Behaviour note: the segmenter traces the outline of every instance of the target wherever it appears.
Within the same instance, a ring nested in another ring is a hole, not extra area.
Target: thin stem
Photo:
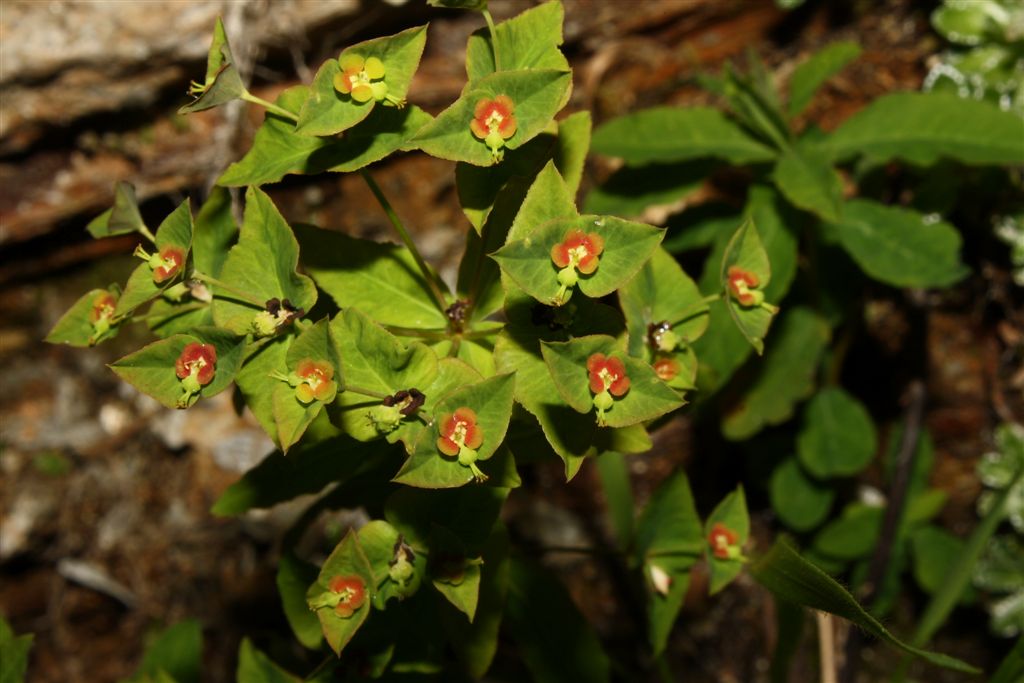
[[[497,47],[497,40],[495,24],[488,8],[483,8],[482,13],[488,26],[491,38],[491,43],[495,64],[495,71],[501,71],[502,69]]]
[[[148,313],[145,315],[133,316],[127,319],[128,322],[143,322],[155,318],[170,318],[179,314],[208,307],[209,303],[193,303],[179,306],[170,311],[158,313]]]
[[[245,90],[241,96],[242,100],[262,106],[268,111],[282,117],[290,120],[294,122],[298,122],[298,116],[293,113],[254,95]]]
[[[194,271],[191,275],[192,279],[197,279],[212,285],[216,288],[221,290],[244,302],[249,303],[261,309],[265,308],[266,303],[260,300],[252,295],[207,274],[198,271]],[[212,295],[216,296],[219,293],[215,290]]]
[[[388,394],[383,393],[360,387],[347,384],[345,384],[342,391],[355,393],[377,399],[382,400],[388,397]]]
[[[836,675],[835,648],[832,615],[822,612],[815,613],[819,637],[820,677],[820,683],[836,683],[837,679]]]
[[[697,303],[685,310],[679,319],[671,323],[672,327],[682,324],[690,319],[707,311],[709,304],[714,302],[722,298],[721,293],[705,296]]]
[[[138,228],[138,232],[152,243],[155,245],[156,241],[155,235],[144,225],[140,225]]]
[[[416,246],[407,230],[381,189],[365,168],[360,170],[360,172],[368,186],[380,204],[405,245],[413,256],[440,312],[445,313],[447,307],[444,296],[434,277]]]

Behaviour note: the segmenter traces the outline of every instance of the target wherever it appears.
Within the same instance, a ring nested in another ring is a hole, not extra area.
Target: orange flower
[[[664,357],[656,360],[653,365],[655,372],[659,378],[665,381],[670,381],[678,375],[679,371],[679,365],[674,359]]]
[[[363,605],[366,599],[366,587],[362,578],[354,575],[344,576],[339,575],[332,578],[329,583],[330,591],[341,596],[334,608],[336,614],[343,618],[349,618]]]
[[[333,399],[337,392],[337,384],[333,379],[335,371],[333,365],[325,361],[316,361],[306,358],[299,361],[296,367],[295,374],[299,380],[296,387],[296,398],[305,405],[315,400],[319,400],[325,403],[330,403]]]
[[[737,533],[719,522],[713,525],[708,538],[709,544],[715,557],[721,559],[735,559],[739,553],[739,549],[737,545],[739,538]]]
[[[437,448],[443,453],[450,456],[458,456],[463,448],[470,449],[479,448],[483,440],[483,432],[477,424],[477,417],[474,411],[467,407],[459,407],[453,414],[443,416],[440,421],[440,436],[437,440]]]
[[[341,72],[334,77],[334,87],[340,92],[351,95],[352,99],[359,103],[364,103],[372,99],[380,100],[386,96],[387,90],[386,83],[380,82],[384,77],[386,71],[383,63],[377,56],[364,59],[361,55],[353,54],[345,54],[338,59]]]
[[[178,378],[183,380],[193,375],[200,386],[204,386],[210,383],[215,373],[216,349],[214,345],[192,342],[185,346],[175,364],[176,374]]]
[[[587,275],[592,274],[598,267],[599,256],[602,252],[604,247],[603,237],[595,233],[586,234],[577,229],[569,232],[562,242],[553,246],[550,253],[552,261],[560,268],[567,268],[572,267]]]
[[[613,357],[607,357],[599,352],[590,356],[587,361],[591,392],[597,394],[608,391],[615,397],[621,397],[629,390],[630,382],[622,361]]]
[[[499,95],[492,100],[482,99],[477,102],[474,111],[474,117],[470,123],[470,128],[474,136],[484,141],[492,151],[492,156],[499,161],[502,157],[502,148],[507,140],[513,136],[517,129],[517,124],[514,114],[514,104],[511,98],[506,95]]]
[[[733,264],[727,269],[727,282],[730,295],[743,306],[755,306],[760,304],[764,298],[763,292],[755,291],[759,284],[759,279],[756,275]]]
[[[183,249],[173,246],[166,246],[160,250],[155,260],[151,259],[150,264],[153,269],[153,279],[155,283],[159,284],[177,275],[184,263],[185,258]]]
[[[109,321],[113,315],[117,302],[117,298],[109,292],[102,292],[93,300],[89,317],[90,322],[95,326],[103,320]]]

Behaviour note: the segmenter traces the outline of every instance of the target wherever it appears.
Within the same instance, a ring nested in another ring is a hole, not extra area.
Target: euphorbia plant
[[[291,87],[269,104],[244,89],[220,22],[216,28],[205,81],[194,85],[191,112],[238,98],[264,105],[268,113],[247,155],[229,167],[195,217],[186,201],[152,234],[142,221],[129,186],[120,186],[116,206],[89,227],[96,237],[135,231],[154,245],[136,250],[144,259],[123,288],[89,292],[56,324],[49,340],[87,347],[112,337],[127,321],[144,320],[159,339],[111,365],[121,377],[169,407],[186,408],[231,386],[281,450],[226,492],[214,512],[234,514],[335,485],[320,497],[286,540],[278,578],[285,612],[302,645],[317,650],[324,640],[346,666],[373,674],[457,666],[476,678],[485,674],[495,653],[501,618],[554,609],[523,594],[517,583],[536,579],[535,569],[511,558],[499,511],[526,460],[561,457],[568,479],[589,459],[650,449],[650,424],[684,405],[698,366],[692,345],[707,329],[709,303],[723,299],[743,334],[759,351],[776,309],[763,298],[771,267],[752,220],[743,221],[725,254],[715,291],[705,295],[661,245],[662,229],[605,215],[580,215],[575,202],[591,128],[586,111],[555,119],[570,98],[571,72],[560,50],[562,6],[555,0],[496,25],[481,2],[443,2],[482,10],[487,24],[467,44],[467,83],[459,98],[435,117],[416,106],[409,88],[428,34],[423,26],[350,46],[320,67],[312,84]],[[659,654],[682,603],[692,565],[705,556],[713,567],[713,590],[720,590],[742,570],[749,526],[741,490],[728,496],[703,529],[681,472],[642,515],[629,555],[650,598],[650,647]],[[403,222],[368,170],[370,165],[394,153],[416,151],[455,161],[455,178],[469,227],[457,282],[451,289],[422,257]],[[289,224],[260,187],[291,173],[360,172],[396,231],[401,245],[357,239],[323,227]],[[319,569],[300,558],[295,541],[321,508],[363,505],[375,519],[348,532]],[[235,225],[225,187],[247,186],[242,224]],[[407,625],[425,619],[442,628],[410,629]]]

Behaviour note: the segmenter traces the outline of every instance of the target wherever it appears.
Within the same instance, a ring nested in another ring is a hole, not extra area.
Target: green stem
[[[440,312],[445,313],[447,307],[444,296],[437,282],[407,230],[381,189],[366,169],[364,168],[360,172],[371,191],[384,210],[390,221],[416,262],[432,296]]]
[[[683,323],[698,315],[707,311],[709,304],[721,299],[722,295],[717,293],[712,295],[706,296],[697,303],[685,310],[681,317],[677,320],[672,322],[670,326],[674,327]]]
[[[294,122],[298,122],[298,117],[297,115],[274,104],[256,96],[245,90],[241,96],[242,100],[262,106],[268,111],[282,117],[290,120]]]
[[[179,314],[208,307],[209,303],[194,303],[190,304],[186,304],[176,307],[171,311],[159,313],[149,313],[139,316],[133,316],[126,321],[131,322],[143,322],[155,318],[169,318]]]
[[[387,394],[356,386],[345,384],[342,388],[343,391],[350,392],[381,400],[385,399],[390,394]]]
[[[481,11],[488,26],[491,37],[491,43],[495,64],[495,71],[501,71],[502,69],[497,47],[497,38],[495,24],[491,15],[488,9],[485,8]]]
[[[190,278],[200,280],[226,292],[234,298],[253,305],[260,309],[264,309],[267,302],[261,301],[252,295],[207,274],[197,271],[193,271]],[[217,296],[218,292],[215,290],[212,295]]]
[[[146,238],[155,245],[156,241],[155,235],[144,225],[140,225],[137,230],[140,234]]]

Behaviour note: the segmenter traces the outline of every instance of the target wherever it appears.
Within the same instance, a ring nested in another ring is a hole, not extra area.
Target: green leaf
[[[118,300],[114,315],[118,317],[126,315],[138,307],[152,300],[179,279],[185,269],[184,261],[178,274],[159,284],[154,282],[152,269],[148,263],[143,263],[137,267],[130,276],[122,294]],[[157,252],[167,247],[175,247],[181,250],[183,259],[187,257],[192,243],[193,226],[189,200],[187,199],[163,220],[156,233],[155,248]]]
[[[1024,675],[1024,635],[1018,637],[1016,643],[1002,661],[998,669],[989,680],[989,683],[1013,683],[1020,680]]]
[[[788,112],[790,117],[796,117],[806,108],[819,88],[828,80],[843,69],[848,64],[861,55],[861,48],[853,41],[837,41],[831,43],[797,66],[789,80],[789,101]]]
[[[894,647],[936,665],[968,673],[981,673],[977,668],[949,656],[920,650],[907,645],[893,636],[884,626],[862,608],[851,595],[829,576],[805,560],[786,542],[786,541],[779,539],[767,554],[750,565],[750,574],[774,594],[783,599],[806,607],[831,613],[845,618]]]
[[[396,552],[406,542],[397,529],[384,520],[373,520],[361,527],[358,532],[359,542],[365,553],[372,569],[377,593],[374,600],[374,606],[379,610],[386,610],[388,601],[394,598],[401,600],[413,595],[420,588],[426,569],[426,558],[423,553],[417,553],[409,549],[412,554],[411,561],[406,555],[406,561],[410,562],[412,574],[401,584],[391,578],[392,565],[397,561]]]
[[[246,203],[240,240],[228,253],[220,278],[239,292],[245,293],[255,301],[265,302],[271,299],[287,300],[295,307],[308,312],[316,301],[316,288],[310,278],[297,272],[299,249],[294,234],[269,197],[258,188],[250,187],[246,193]],[[238,301],[234,292],[220,292],[213,305],[213,316],[218,325],[241,335],[252,332],[253,319],[260,310],[252,301]]]
[[[706,107],[691,107],[685,108],[659,107],[642,111],[615,119],[599,127],[593,134],[592,149],[601,154],[623,158],[627,163],[636,165],[654,162],[676,162],[708,157],[720,158],[737,165],[775,159],[775,151],[748,135],[743,129],[722,115],[718,110]]]
[[[669,358],[678,364],[678,375],[667,383],[675,389],[693,389],[697,365],[689,345],[704,334],[708,323],[708,307],[695,284],[666,250],[659,248],[635,277],[618,290],[620,304],[626,320],[630,354],[651,363],[657,358]],[[674,351],[664,351],[653,348],[649,340],[650,326],[665,323],[671,324],[671,332],[678,340],[679,345]]]
[[[722,202],[709,201],[669,217],[666,224],[667,234],[661,246],[671,253],[676,254],[687,251],[711,246],[722,239],[727,240],[732,234],[736,226],[742,224],[742,217],[730,206]],[[758,194],[767,189],[759,185],[752,190]],[[721,246],[724,250],[724,241]]]
[[[706,520],[704,530],[704,539],[710,539],[712,530],[716,524],[721,524],[738,536],[735,546],[742,550],[749,538],[749,518],[743,489],[740,485],[736,490],[729,494],[719,503]],[[709,545],[704,545],[710,571],[709,594],[713,595],[723,589],[739,575],[745,565],[740,557],[725,559],[717,557],[711,550]]]
[[[766,303],[747,305],[741,304],[731,292],[729,270],[734,267],[740,268],[743,272],[754,276],[758,281],[750,287],[763,295],[763,289],[771,283],[771,269],[768,254],[764,247],[752,218],[748,217],[734,235],[726,247],[722,258],[720,276],[727,308],[734,322],[759,355],[763,353],[763,339],[767,332],[777,308]]]
[[[432,120],[431,116],[415,105],[400,109],[389,107],[376,107],[363,121],[346,131],[341,138],[308,136],[296,132],[294,121],[268,111],[264,122],[257,132],[250,149],[241,160],[232,164],[216,181],[221,186],[261,185],[280,181],[287,174],[305,175],[326,172],[351,172],[386,157],[393,152],[407,148],[409,141],[418,130]],[[296,114],[307,96],[309,87],[299,85],[283,91],[274,104]]]
[[[268,656],[256,649],[248,638],[243,638],[240,648],[236,677],[237,683],[301,683],[301,678],[288,672],[273,662]]]
[[[513,150],[525,144],[545,130],[554,116],[561,108],[571,87],[571,73],[550,69],[534,70],[500,71],[468,84],[459,99],[418,132],[412,142],[426,153],[439,158],[465,162],[481,166],[492,166],[496,161],[485,142],[475,137],[470,128],[477,102],[484,100],[491,100],[500,95],[507,95],[513,102],[517,129],[513,136],[505,141],[505,148]]]
[[[930,17],[933,28],[947,40],[960,45],[973,46],[986,41],[998,42],[1002,36],[1003,29],[1009,18],[1013,15],[1006,12],[1013,4],[999,1],[984,0],[980,2],[948,2],[935,9]],[[1002,23],[996,19],[1003,16]]]
[[[840,517],[830,522],[816,534],[813,544],[814,551],[836,559],[853,560],[867,557],[874,548],[884,516],[884,508],[860,503],[852,503],[845,507]]]
[[[467,553],[473,555],[481,554],[491,535],[509,492],[507,488],[488,486],[473,486],[454,489],[421,489],[401,486],[385,502],[385,518],[402,533],[416,550],[427,550],[434,527],[440,526],[449,531],[464,544]]]
[[[594,398],[589,385],[588,358],[597,352],[623,361],[630,384],[625,396],[615,398],[613,407],[606,412],[605,419],[609,427],[625,427],[654,419],[682,406],[685,402],[659,378],[648,364],[626,355],[618,341],[608,335],[594,335],[575,338],[567,342],[541,342],[542,353],[560,395],[577,412],[588,414],[594,410]]]
[[[635,503],[632,491],[629,467],[623,453],[609,451],[602,454],[595,462],[601,485],[601,491],[605,498],[607,518],[615,539],[619,547],[631,547],[635,536],[634,509]]]
[[[350,530],[324,563],[315,583],[311,585],[307,593],[307,603],[316,613],[328,644],[333,652],[338,656],[365,621],[371,610],[371,602],[375,591],[373,573],[354,531]],[[329,583],[336,576],[361,578],[365,587],[365,600],[349,617],[341,617],[330,607],[315,608],[313,601],[320,596],[330,592]]]
[[[795,405],[813,391],[819,360],[829,341],[830,331],[825,321],[808,308],[794,308],[781,318],[778,328],[770,341],[769,352],[758,368],[753,384],[739,403],[724,416],[722,423],[723,434],[731,440],[744,440],[754,435],[766,426],[780,424],[792,417]]]
[[[495,52],[502,71],[526,69],[554,69],[567,72],[570,66],[558,47],[563,43],[562,30],[564,15],[562,4],[556,0],[530,9],[496,25],[494,35],[488,30],[481,30],[470,36],[466,50],[466,67],[470,82],[477,81],[496,72]]]
[[[590,275],[579,274],[578,287],[588,297],[597,298],[607,295],[619,288],[637,273],[657,247],[664,235],[661,229],[612,217],[587,215],[576,218],[555,219],[539,226],[526,237],[509,242],[492,256],[507,275],[520,287],[532,296],[545,304],[557,304],[561,287],[558,277],[559,269],[551,259],[552,248],[563,242],[570,233],[577,230],[602,237],[604,244],[596,271]]]
[[[337,394],[332,393],[322,400],[315,398],[307,404],[297,398],[296,387],[279,378],[273,390],[273,410],[278,444],[285,453],[296,444],[324,406],[333,402]],[[329,363],[334,371],[333,381],[339,389],[345,384],[339,346],[332,334],[329,322],[326,318],[302,331],[290,346],[285,357],[285,369],[278,369],[279,373],[283,375],[295,372],[298,365],[305,360]]]
[[[822,151],[833,161],[842,161],[858,155],[869,155],[876,163],[898,158],[919,165],[932,164],[944,156],[975,165],[999,164],[1016,165],[1024,164],[1024,122],[1015,114],[1003,111],[991,103],[961,98],[954,94],[938,92],[922,93],[908,92],[882,96],[851,117],[820,145]]]
[[[481,233],[473,231],[467,233],[466,246],[459,267],[457,285],[458,298],[467,302],[472,307],[468,317],[472,328],[478,329],[479,325],[487,324],[486,319],[502,308],[505,296],[501,281],[501,272],[496,261],[487,256],[503,245],[512,223],[523,202],[527,189],[522,181],[518,179],[509,183],[497,196],[493,210],[489,212]]]
[[[589,150],[592,131],[592,119],[589,111],[578,111],[557,122],[558,130],[557,146],[554,161],[569,190],[570,195],[576,195],[582,180],[586,158]]]
[[[913,554],[913,571],[915,579],[920,587],[929,593],[934,593],[940,589],[948,567],[952,566],[964,550],[964,541],[937,526],[925,526],[913,532],[910,536],[910,544]],[[969,584],[960,598],[961,604],[970,603],[975,598]]]
[[[205,81],[201,85],[194,82],[190,92],[199,94],[193,102],[179,108],[178,114],[192,113],[215,107],[242,97],[246,92],[230,48],[222,20],[218,17],[215,25],[214,34],[208,54]]]
[[[0,615],[0,683],[24,683],[28,662],[28,655],[34,639],[34,634],[24,634],[16,637],[10,626],[4,618]]]
[[[750,189],[745,214],[755,222],[772,267],[772,279],[764,291],[768,301],[780,301],[789,289],[796,273],[797,257],[797,235],[800,224],[800,214],[792,209],[777,192],[767,186],[755,185]],[[725,383],[751,353],[753,348],[734,324],[730,324],[730,317],[726,301],[711,303],[708,332],[694,344],[700,362],[698,385],[702,392],[710,393]],[[702,292],[721,291],[720,265],[733,233],[731,229],[720,234],[706,262],[699,283]]]
[[[136,675],[143,677],[158,677],[161,672],[166,673],[177,683],[199,683],[202,658],[202,635],[200,623],[194,619],[188,619],[170,626],[157,635],[147,646]]]
[[[50,343],[62,343],[77,347],[89,347],[103,342],[117,335],[120,323],[110,325],[106,330],[95,326],[91,318],[95,305],[100,298],[108,296],[118,297],[120,292],[115,284],[108,289],[95,289],[91,290],[78,299],[68,311],[64,313],[47,335],[44,340]]]
[[[332,483],[346,481],[361,468],[383,457],[391,455],[378,444],[365,445],[345,437],[328,439],[312,444],[301,444],[287,456],[279,451],[272,453],[225,490],[210,510],[216,516],[237,516],[251,509],[264,509],[305,494],[317,493]]]
[[[564,587],[546,570],[519,559],[512,559],[511,580],[506,611],[506,623],[519,648],[523,661],[536,683],[561,683],[568,680],[577,683],[605,683],[610,680],[610,661],[592,627],[580,613]]]
[[[877,437],[875,427],[865,407],[856,399],[839,387],[829,387],[822,390],[809,402],[805,412],[803,426],[797,438],[797,452],[801,463],[811,474],[820,479],[854,475],[861,471],[872,459],[877,449]]]
[[[961,243],[960,235],[952,225],[941,221],[933,221],[918,213],[908,209],[887,206],[868,200],[852,200],[845,205],[842,217],[833,227],[843,247],[866,274],[877,280],[898,287],[945,287],[959,281],[969,272],[960,261],[959,254]]]
[[[314,650],[319,648],[322,641],[322,634],[318,618],[315,613],[311,611],[306,603],[305,596],[307,589],[316,579],[318,572],[316,567],[296,557],[292,551],[282,552],[277,569],[276,584],[286,618],[297,639],[305,648]]]
[[[749,68],[748,73],[741,73],[729,63],[725,65],[721,92],[738,118],[747,128],[778,149],[785,149],[789,146],[791,132],[782,112],[778,94],[773,81],[766,68],[753,50],[748,50],[747,57]]]
[[[344,234],[299,224],[296,229],[303,251],[303,267],[340,308],[355,307],[380,324],[419,329],[446,329],[447,320],[430,295],[428,286],[408,249],[398,245],[354,238]]]
[[[379,104],[372,98],[367,102],[359,103],[350,96],[335,89],[334,80],[341,72],[339,58],[326,61],[318,71],[309,90],[309,94],[301,108],[295,130],[301,134],[311,136],[331,136],[347,130],[364,120]],[[426,25],[407,29],[391,36],[380,37],[355,44],[343,50],[341,56],[358,55],[365,59],[374,58],[380,59],[386,67],[383,82],[387,87],[388,106],[394,101],[404,101],[414,74],[419,65],[426,39]]]
[[[432,530],[429,543],[431,558],[429,570],[432,575],[432,585],[450,604],[465,615],[469,622],[473,622],[478,604],[481,578],[481,558],[471,558],[467,552],[464,545],[458,537],[443,527],[435,525]],[[461,573],[455,580],[444,574],[452,569],[445,564],[462,562]]]
[[[549,161],[537,176],[527,193],[508,233],[507,240],[512,241],[525,239],[541,224],[558,219],[578,218],[579,216],[572,193],[554,163]]]
[[[401,428],[386,434],[378,429],[370,418],[370,410],[381,405],[381,400],[355,391],[344,390],[346,385],[388,396],[415,388],[424,393],[427,401],[420,409],[420,415],[426,415],[439,397],[430,390],[438,374],[438,359],[429,348],[418,342],[412,342],[407,346],[355,308],[348,308],[331,322],[333,336],[338,342],[346,380],[335,406],[331,408],[331,417],[349,434],[360,441],[368,441],[386,435],[391,442],[401,437],[410,450],[421,427],[414,416],[404,420],[406,426],[415,430]]]
[[[843,190],[841,177],[824,157],[815,151],[801,151],[790,149],[779,158],[771,177],[785,197],[795,206],[813,213],[827,221],[838,221],[842,210]]]
[[[487,9],[487,0],[427,0],[427,4],[434,7],[456,9],[476,10],[481,11]]]
[[[190,406],[199,398],[208,398],[224,390],[234,380],[242,361],[244,341],[227,331],[216,328],[197,328],[189,334],[179,334],[150,344],[114,362],[110,367],[119,377],[168,408],[181,408]],[[186,404],[182,403],[184,391],[181,379],[177,376],[175,364],[187,345],[195,342],[213,345],[216,349],[215,372],[211,382],[202,387],[198,395],[193,395]]]
[[[636,549],[638,563],[642,566],[646,575],[649,637],[653,653],[657,655],[664,651],[669,634],[681,608],[689,586],[690,570],[700,556],[705,546],[704,536],[686,474],[680,469],[663,482],[655,492],[637,522]],[[671,580],[667,593],[662,594],[650,580],[652,570],[666,573]]]
[[[496,452],[504,439],[512,411],[514,383],[514,375],[499,375],[489,379],[457,389],[441,398],[432,409],[431,418],[434,427],[423,431],[411,456],[394,478],[396,482],[424,488],[445,488],[462,486],[474,480],[474,475],[470,468],[459,463],[457,458],[442,454],[437,445],[446,417],[461,407],[468,407],[476,413],[478,426],[482,433],[483,443],[476,449],[478,462],[486,461]]]
[[[85,229],[96,239],[133,232],[146,232],[146,228],[139,209],[134,186],[124,181],[118,181],[115,186],[113,207],[104,212],[91,221]]]
[[[785,524],[794,530],[803,532],[812,530],[822,523],[828,515],[835,497],[835,491],[821,484],[810,477],[803,471],[797,458],[790,456],[778,465],[772,473],[769,488],[772,509]]]
[[[235,380],[247,406],[268,436],[277,441],[276,424],[273,411],[273,396],[276,385],[280,381],[271,377],[271,373],[284,373],[286,369],[285,357],[295,335],[286,335],[276,338],[272,338],[253,350],[249,351],[244,363]]]
[[[714,168],[713,162],[704,159],[672,163],[653,163],[642,166],[625,166],[617,170],[601,185],[590,192],[586,197],[585,210],[590,213],[615,215],[629,217],[641,217],[648,208],[653,207],[674,205],[702,187]]]

